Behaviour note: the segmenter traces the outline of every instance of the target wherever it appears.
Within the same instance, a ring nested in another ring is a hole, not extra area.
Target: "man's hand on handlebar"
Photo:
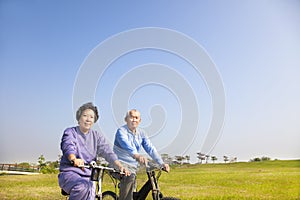
[[[134,154],[134,156],[133,156],[138,162],[147,166],[148,162],[148,159],[145,157],[138,154]]]
[[[121,166],[122,167],[119,167],[120,172],[124,173],[125,176],[130,176],[130,171],[128,171],[125,167]]]
[[[124,173],[125,176],[130,176],[130,171],[122,165],[120,161],[118,160],[117,159],[114,163],[118,168],[120,171],[120,172]]]
[[[162,166],[162,169],[167,172],[171,171],[170,170],[170,166],[169,165],[164,163]]]

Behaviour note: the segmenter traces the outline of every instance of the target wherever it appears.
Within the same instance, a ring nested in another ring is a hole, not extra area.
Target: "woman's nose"
[[[87,118],[87,121],[90,121],[88,122],[92,121],[92,118]]]

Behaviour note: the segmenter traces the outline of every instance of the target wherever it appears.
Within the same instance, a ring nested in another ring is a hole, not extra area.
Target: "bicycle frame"
[[[99,200],[102,200],[102,183],[104,175],[104,171],[110,171],[108,172],[122,174],[124,173],[120,172],[117,171],[113,168],[106,167],[97,165],[96,162],[92,162],[89,166],[85,166],[83,167],[90,168],[91,166],[92,170],[91,179],[93,181],[96,192],[95,198]],[[111,178],[115,186],[115,191],[116,193],[117,180],[114,179],[111,174],[108,174]]]
[[[102,200],[102,183],[105,172],[106,171],[113,172],[111,173],[124,174],[121,172],[116,171],[114,168],[105,167],[100,165],[95,164],[97,163],[93,161],[88,165],[82,165],[77,167],[84,168],[92,168],[91,179],[92,182],[93,180],[93,184],[95,189],[95,199],[100,200]],[[116,180],[109,174],[115,186],[115,191],[116,193],[117,180]],[[67,196],[70,195],[63,190],[61,192],[63,196]]]
[[[154,200],[158,200],[162,198],[163,196],[159,188],[158,180],[161,174],[161,170],[159,171],[157,177],[154,170],[150,170],[152,171],[146,171],[148,179],[144,185],[143,185],[139,191],[135,192],[134,192],[133,196],[134,200],[145,199],[148,195],[151,190],[152,192],[152,197]]]
[[[96,191],[96,193],[95,198],[101,200],[102,200],[102,182],[104,174],[104,169],[98,168],[92,168],[91,180],[93,181],[94,187]]]

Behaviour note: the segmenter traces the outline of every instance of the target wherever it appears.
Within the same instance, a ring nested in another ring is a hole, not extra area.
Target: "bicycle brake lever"
[[[167,172],[168,174],[168,172],[165,167],[161,167],[161,170]]]
[[[98,164],[94,161],[91,161],[90,164],[91,167],[95,168],[97,165]]]

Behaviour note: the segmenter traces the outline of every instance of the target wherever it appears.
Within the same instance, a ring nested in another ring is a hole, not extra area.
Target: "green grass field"
[[[169,174],[163,173],[160,179],[160,187],[165,196],[172,196],[180,198],[183,200],[190,199],[200,200],[201,199],[294,199],[300,199],[300,160],[295,160],[291,161],[271,161],[244,163],[216,164],[188,165],[174,166]],[[57,182],[57,174],[42,174],[38,175],[0,175],[0,199],[20,199],[24,200],[59,199],[65,199],[60,193],[60,189]],[[144,173],[139,173],[137,182],[140,187],[146,178]],[[105,189],[110,187],[109,181],[106,177]]]

